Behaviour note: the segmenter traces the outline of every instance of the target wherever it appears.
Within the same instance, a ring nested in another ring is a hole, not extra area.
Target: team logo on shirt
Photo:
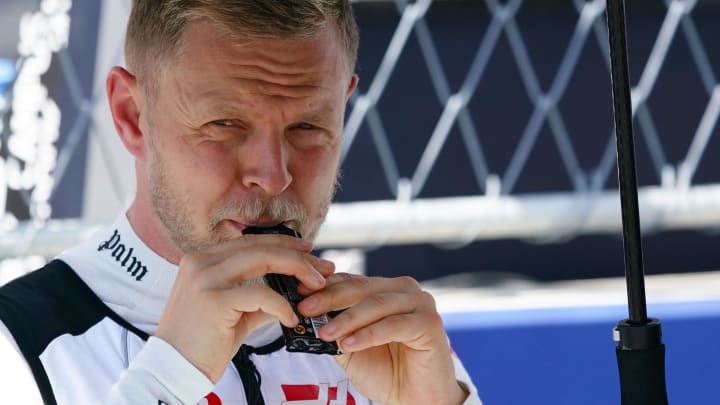
[[[111,237],[107,240],[100,244],[97,250],[101,252],[106,250],[110,251],[110,255],[119,263],[122,268],[125,268],[127,273],[128,273],[138,281],[141,281],[148,271],[146,266],[135,256],[133,254],[134,249],[131,247],[128,248],[125,244],[121,243],[121,238],[118,230],[116,228]]]
[[[355,398],[348,391],[348,380],[343,380],[338,383],[337,387],[332,387],[327,383],[322,383],[318,385],[309,384],[303,385],[288,385],[284,384],[281,386],[286,398],[281,405],[291,405],[295,404],[310,405],[356,405]]]
[[[322,383],[318,385],[309,384],[297,385],[291,385],[285,384],[281,385],[286,401],[281,402],[281,405],[356,405],[355,398],[348,391],[348,380],[343,380],[338,383],[337,387],[332,387],[327,383]],[[196,405],[222,405],[222,401],[217,394],[211,393]],[[170,405],[159,399],[158,405]]]

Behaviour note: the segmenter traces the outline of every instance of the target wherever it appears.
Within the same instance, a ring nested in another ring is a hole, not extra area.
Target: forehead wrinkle
[[[320,71],[316,72],[305,69],[300,69],[296,71],[292,71],[292,69],[287,69],[287,65],[278,66],[279,69],[273,69],[269,67],[255,64],[246,64],[232,63],[236,70],[236,74],[257,80],[265,82],[291,86],[302,86],[319,87],[325,78],[332,75],[332,71]]]
[[[248,80],[249,88],[248,93],[262,96],[281,97],[297,99],[304,98],[312,98],[317,92],[320,86],[298,84],[294,85],[280,84],[254,79],[256,80]]]
[[[318,35],[302,39],[274,39],[251,41],[243,43],[235,43],[233,47],[239,52],[254,60],[260,61],[263,65],[284,67],[291,72],[300,72],[315,65],[319,60],[330,62],[335,66],[344,58],[344,54],[340,51],[338,40],[330,33],[319,33]],[[316,46],[326,41],[330,41],[320,46]]]
[[[234,76],[203,82],[203,88],[200,92],[201,96],[231,98],[236,98],[241,99],[243,95],[258,96],[281,97],[293,99],[299,99],[303,98],[314,99],[320,94],[322,89],[327,89],[334,90],[329,83],[290,83],[282,84],[275,81],[271,81],[255,78],[250,78],[242,76]]]
[[[317,122],[325,124],[334,124],[338,117],[336,104],[333,100],[326,97],[314,100],[307,97],[296,98],[284,96],[270,96],[262,93],[257,99],[251,100],[241,97],[234,96],[229,98],[215,91],[208,91],[203,94],[208,101],[203,104],[204,109],[242,119],[249,118],[259,111],[266,109],[280,113],[284,121],[295,120]]]
[[[188,88],[199,86],[203,88],[215,88],[235,93],[240,93],[279,96],[286,96],[291,98],[312,97],[322,89],[327,89],[334,91],[338,81],[333,79],[334,75],[321,71],[317,72],[309,71],[288,73],[271,71],[255,65],[241,64],[236,63],[227,64],[224,72],[220,72],[201,75],[202,66],[186,65],[189,71],[197,72],[197,77],[202,77],[202,79],[187,82]],[[225,64],[224,60],[219,64]]]
[[[277,108],[287,101],[293,101],[291,108],[296,112],[295,116],[315,118],[321,118],[321,122],[336,122],[334,117],[338,106],[332,92],[317,91],[320,86],[298,85],[288,86],[256,80],[234,77],[229,79],[213,80],[209,82],[181,80],[173,80],[171,85],[175,90],[173,105],[182,113],[190,118],[200,105],[202,110],[211,109],[221,113],[226,113],[239,116],[258,107],[258,103],[269,104],[270,108]]]
[[[347,58],[341,47],[338,39],[327,32],[319,32],[316,36],[300,39],[290,39],[258,41],[252,41],[232,44],[234,49],[243,55],[244,59],[253,61],[249,63],[243,63],[233,59],[227,61],[239,68],[245,68],[262,76],[277,76],[284,79],[305,79],[311,82],[320,82],[328,78],[339,78],[347,73]],[[316,46],[324,40],[330,41],[321,46]]]

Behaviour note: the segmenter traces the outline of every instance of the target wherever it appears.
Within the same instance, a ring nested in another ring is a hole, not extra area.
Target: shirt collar
[[[177,266],[169,262],[149,248],[136,234],[124,213],[110,226],[97,232],[86,241],[61,253],[58,258],[67,263],[104,303],[125,320],[150,335],[154,334],[163,312],[177,273]],[[249,337],[246,343],[256,346],[265,344],[277,338],[281,332],[277,321],[258,330]]]

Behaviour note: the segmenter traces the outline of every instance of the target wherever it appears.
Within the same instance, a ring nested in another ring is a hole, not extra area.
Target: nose
[[[242,182],[243,186],[249,189],[260,188],[268,195],[279,195],[288,188],[292,181],[292,176],[288,169],[288,147],[281,134],[264,131],[249,136],[240,149],[238,158],[240,163]]]

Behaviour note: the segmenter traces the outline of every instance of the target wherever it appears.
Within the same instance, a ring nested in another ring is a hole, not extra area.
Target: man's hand
[[[179,265],[178,274],[155,335],[170,344],[214,383],[218,382],[231,359],[251,332],[277,318],[285,326],[294,327],[298,320],[287,300],[264,284],[248,282],[269,273],[275,273],[293,276],[299,280],[305,291],[315,291],[325,286],[327,277],[334,272],[334,264],[311,255],[312,243],[301,239],[282,235],[248,235],[182,258]]]
[[[310,295],[298,305],[302,315],[315,316],[333,310],[348,308],[319,330],[320,338],[329,341],[338,340],[344,354],[336,358],[358,391],[370,399],[385,404],[461,404],[467,395],[456,380],[449,344],[432,296],[421,289],[418,283],[410,277],[390,278],[374,278],[339,273],[328,277],[325,289],[313,293],[300,288],[301,293]]]

